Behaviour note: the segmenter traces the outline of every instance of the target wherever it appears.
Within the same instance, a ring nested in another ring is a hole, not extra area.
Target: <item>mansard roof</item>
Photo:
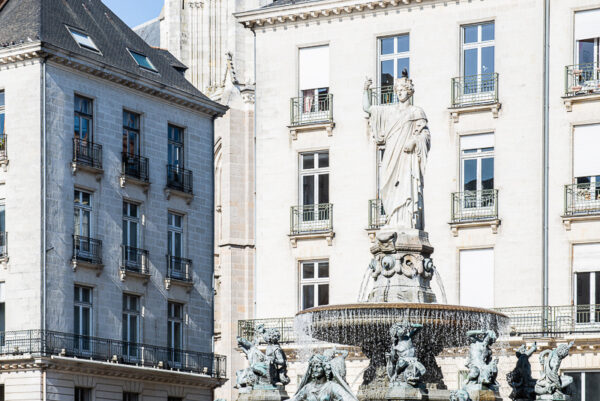
[[[75,55],[94,62],[107,65],[118,70],[153,82],[159,86],[164,86],[176,89],[203,100],[210,101],[207,97],[186,80],[181,72],[182,64],[164,50],[151,47],[99,0],[0,0],[0,49],[35,42],[42,44],[42,49],[55,48],[71,56]],[[67,28],[73,29],[89,36],[100,51],[95,52],[78,45]],[[128,50],[144,55],[150,60],[157,72],[140,67]]]

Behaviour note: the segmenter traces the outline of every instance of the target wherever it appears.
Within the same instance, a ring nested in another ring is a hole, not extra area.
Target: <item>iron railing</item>
[[[100,240],[82,236],[77,235],[73,235],[73,259],[78,261],[87,262],[93,264],[102,264],[102,241]]]
[[[191,194],[193,193],[193,175],[192,171],[181,167],[176,165],[167,165],[167,187],[173,189],[186,193]]]
[[[600,305],[569,305],[567,306],[539,306],[500,308],[495,309],[495,310],[506,315],[510,318],[510,324],[511,335],[527,335],[531,336],[540,335],[545,335],[558,337],[566,334],[581,333],[600,333]]]
[[[57,356],[122,363],[123,364],[175,370],[205,375],[217,378],[226,378],[226,357],[218,354],[198,352],[124,341],[43,330],[18,331],[0,332],[2,340],[0,347],[0,356],[23,356],[44,357]]]
[[[331,231],[333,228],[333,205],[328,203],[326,204],[291,206],[291,212],[290,231],[292,235],[310,233]]]
[[[471,191],[453,193],[451,198],[452,208],[451,223],[467,222],[483,220],[493,220],[498,218],[498,190],[492,188],[491,190]]]
[[[498,103],[498,84],[499,78],[498,73],[487,73],[478,75],[458,77],[452,78],[451,87],[451,108],[461,107],[489,103]]]
[[[581,64],[566,66],[565,71],[565,96],[574,96],[600,93],[600,63],[587,63],[585,64]]]
[[[386,222],[386,216],[382,201],[381,199],[374,199],[369,201],[369,218],[368,229],[378,229],[383,226]]]
[[[283,343],[293,343],[297,340],[294,331],[294,317],[288,317],[286,318],[254,319],[248,320],[238,320],[238,336],[247,339],[253,339],[258,336],[262,342],[262,338],[258,335],[257,330],[259,325],[263,325],[265,329],[272,328],[278,329],[281,335],[280,342]]]
[[[191,273],[191,269],[192,261],[189,259],[174,256],[170,255],[167,255],[167,278],[181,281],[190,282],[192,281]]]
[[[318,95],[316,98],[311,96],[290,98],[290,124],[294,126],[317,123],[327,123],[333,122],[333,94]]]
[[[98,169],[102,169],[102,146],[85,140],[74,138],[73,141],[73,160],[76,164],[81,165],[92,167]]]
[[[121,269],[124,270],[131,271],[144,274],[149,274],[148,262],[148,258],[149,252],[146,250],[128,246],[122,245],[121,248],[122,252]]]
[[[0,134],[0,160],[6,160],[7,158],[7,135],[5,132],[4,134]]]
[[[138,155],[132,155],[126,152],[122,152],[122,174],[136,179],[145,182],[149,182],[149,159]]]
[[[399,102],[397,95],[394,91],[394,85],[390,86],[374,87],[369,88],[369,92],[371,100],[371,105],[380,105],[395,104]],[[413,105],[413,96],[409,100],[409,104]]]
[[[565,215],[570,216],[600,214],[600,183],[586,183],[584,184],[573,184],[565,186]]]
[[[7,236],[8,238],[7,232],[0,232],[0,258],[4,258],[8,256],[7,241]]]

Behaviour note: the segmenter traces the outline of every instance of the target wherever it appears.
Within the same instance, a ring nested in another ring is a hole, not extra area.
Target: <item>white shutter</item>
[[[461,150],[478,149],[485,148],[494,147],[494,133],[485,133],[487,134],[464,135],[460,137],[460,144]]]
[[[592,243],[588,244],[577,244],[573,245],[573,272],[585,272],[600,271],[600,243]]]
[[[577,126],[574,130],[573,165],[574,169],[573,173],[574,177],[583,177],[600,175],[600,158],[598,155],[598,150],[600,147],[600,124],[593,124],[591,125]]]
[[[471,306],[489,308],[494,307],[494,249],[475,249],[471,250],[460,250],[460,304],[466,306]]]
[[[575,13],[575,40],[590,39],[600,37],[600,9],[592,9],[594,10],[581,11]]]
[[[299,49],[299,89],[301,90],[323,88],[329,87],[329,45],[304,48]]]

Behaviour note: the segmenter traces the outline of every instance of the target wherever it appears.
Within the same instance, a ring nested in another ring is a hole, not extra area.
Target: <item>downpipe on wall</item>
[[[548,253],[549,249],[549,212],[548,208],[549,204],[549,76],[550,62],[549,58],[550,50],[550,0],[544,0],[544,77],[543,110],[543,251],[543,273],[542,277],[543,291],[542,301],[544,313],[544,332],[547,332],[548,323],[549,287],[549,257]]]

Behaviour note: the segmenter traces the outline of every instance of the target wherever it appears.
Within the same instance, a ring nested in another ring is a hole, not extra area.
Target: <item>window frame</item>
[[[167,347],[169,350],[170,361],[176,363],[181,363],[181,356],[179,352],[176,352],[184,349],[184,336],[185,304],[175,301],[168,301],[167,326]],[[179,324],[179,348],[175,348],[175,327]],[[176,315],[177,308],[180,308],[180,316]]]
[[[77,349],[84,351],[91,352],[92,345],[89,339],[94,333],[93,329],[94,325],[93,307],[94,303],[93,299],[94,295],[94,291],[93,287],[76,284],[74,287],[74,331],[74,335],[78,337],[89,337],[87,338],[77,338],[76,345]],[[83,323],[83,311],[88,309],[89,317],[89,325],[88,330],[89,334],[84,334],[82,329],[84,328]],[[85,291],[89,291],[89,301],[84,301],[83,292]],[[79,323],[78,328],[76,324],[77,320]],[[79,315],[76,320],[75,316]]]
[[[304,206],[309,206],[312,204],[304,204],[304,177],[311,176],[315,177],[313,184],[313,197],[314,201],[312,205],[316,206],[320,204],[319,199],[320,195],[319,188],[319,176],[324,175],[328,175],[328,189],[327,193],[328,203],[331,203],[330,194],[330,182],[329,180],[331,176],[331,161],[329,149],[321,149],[323,150],[308,151],[299,153],[298,182],[298,204]],[[315,164],[313,168],[309,169],[303,169],[303,156],[313,154]],[[319,154],[328,154],[328,162],[326,167],[320,167]]]
[[[2,102],[0,102],[0,110],[1,122],[2,124],[0,128],[0,138],[4,138],[4,137],[6,133],[6,94],[5,90],[1,89],[0,90],[0,99],[2,99]]]
[[[186,249],[185,242],[185,215],[172,211],[168,211],[167,231],[168,237],[168,255],[174,257],[185,258],[186,253],[185,250]],[[180,234],[180,256],[176,255],[173,251],[176,243],[174,240],[176,234]],[[179,227],[174,223],[179,216],[181,223]]]
[[[73,108],[74,112],[74,118],[84,119],[88,120],[88,128],[89,126],[88,138],[81,138],[81,121],[79,124],[80,130],[76,133],[74,123],[74,138],[85,142],[89,144],[94,144],[94,99],[75,93],[74,98]],[[78,98],[84,101],[89,102],[90,106],[90,113],[86,113],[82,111],[76,109],[77,100]]]
[[[130,156],[141,156],[141,119],[142,115],[139,113],[131,111],[127,109],[123,109],[123,120],[122,124],[123,134],[123,153],[124,153]],[[137,121],[137,128],[131,126],[125,124],[125,115],[127,114],[135,117],[135,121]],[[136,138],[133,151],[132,153],[129,148],[130,140],[129,142],[130,134],[134,134]]]
[[[74,234],[81,237],[89,238],[93,238],[93,231],[94,227],[93,222],[93,193],[76,187],[74,190],[74,215],[79,211],[79,227],[75,226],[76,217],[74,216]],[[82,223],[81,214],[84,213],[89,213],[88,224],[88,231],[87,235],[82,235],[81,230]],[[88,205],[84,205],[82,201],[83,193],[89,195],[89,201]],[[79,197],[75,196],[79,192]]]
[[[159,72],[148,56],[140,52],[127,48],[127,50],[130,55],[134,61],[141,69],[158,74]],[[139,63],[139,62],[133,54],[143,57],[148,63],[150,67],[145,66]]]
[[[139,401],[140,397],[140,394],[138,393],[132,392],[128,392],[124,391],[123,393],[122,400],[125,401]]]
[[[496,73],[496,46],[495,42],[496,38],[496,29],[495,19],[473,23],[465,24],[460,25],[460,76],[464,78],[465,76],[465,50],[473,49],[477,49],[477,69],[478,71],[476,75],[481,75],[485,73],[482,70],[482,48],[493,46],[494,48],[494,71],[491,73]],[[478,38],[477,42],[465,43],[465,28],[477,26],[478,34]],[[483,25],[490,24],[490,23],[494,25],[494,40],[482,41]]]
[[[584,370],[574,370],[570,369],[568,370],[564,370],[561,372],[567,375],[579,374],[580,376],[581,391],[580,398],[581,401],[588,401],[585,384],[586,384],[586,378],[585,378],[588,373],[593,373],[600,374],[600,370],[596,369]]]
[[[464,162],[467,160],[476,160],[477,166],[476,188],[474,191],[483,191],[482,164],[483,159],[492,159],[495,168],[495,147],[485,147],[487,148],[468,149],[460,149],[460,192],[468,192],[465,188],[465,169]],[[493,177],[494,183],[493,187],[487,189],[495,189],[495,169]],[[467,150],[473,150],[476,152],[466,153]]]
[[[299,262],[299,310],[301,311],[309,308],[304,308],[304,287],[313,286],[313,305],[310,307],[329,305],[331,296],[331,265],[329,259],[316,259],[314,260],[303,260]],[[319,286],[325,284],[327,285],[328,299],[326,304],[319,304]],[[313,264],[313,268],[314,274],[312,278],[304,278],[304,266],[308,264]],[[319,277],[318,269],[320,263],[327,263],[327,277]]]
[[[402,71],[398,71],[398,64],[397,60],[406,58],[408,61],[408,67],[407,71],[410,77],[410,63],[411,55],[410,36],[410,32],[405,32],[377,37],[377,87],[384,87],[381,77],[382,73],[382,62],[392,60],[394,61],[394,75],[393,80],[401,77]],[[382,40],[394,38],[394,52],[390,54],[382,55]],[[408,51],[402,52],[398,52],[398,37],[407,36],[409,45]],[[393,82],[391,86],[393,87]]]
[[[123,237],[122,240],[124,246],[126,246],[138,249],[141,248],[141,232],[140,209],[140,204],[127,200],[123,200],[122,230]],[[131,234],[132,232],[131,227],[132,223],[136,225],[136,231],[135,229],[136,239],[135,244],[131,245]],[[131,214],[132,207],[135,207],[135,216]]]
[[[91,388],[81,387],[76,386],[75,388],[74,386],[74,401],[92,401],[92,390]]]
[[[141,343],[142,334],[141,331],[142,324],[141,319],[141,296],[129,293],[123,293],[122,300],[122,340],[128,344],[124,344],[124,350],[127,356],[137,358],[138,356],[138,347],[132,346],[132,344],[137,344]],[[131,330],[131,322],[135,317],[135,339]],[[135,298],[136,309],[131,307],[132,301]]]
[[[102,55],[102,53],[97,45],[90,35],[86,33],[82,30],[66,25],[64,25],[77,45],[81,48],[92,52],[97,54]],[[82,43],[77,39],[75,34],[87,37],[93,46],[90,46]]]
[[[185,168],[185,137],[186,132],[185,128],[174,124],[168,123],[168,133],[167,137],[168,141],[168,147],[167,151],[168,163],[171,166],[182,168]],[[171,159],[171,149],[176,149],[174,148],[179,148],[179,158],[176,159],[179,162],[176,164],[174,163],[175,159],[172,160]],[[171,138],[172,129],[175,130],[179,130],[180,134],[180,140],[176,140]]]

